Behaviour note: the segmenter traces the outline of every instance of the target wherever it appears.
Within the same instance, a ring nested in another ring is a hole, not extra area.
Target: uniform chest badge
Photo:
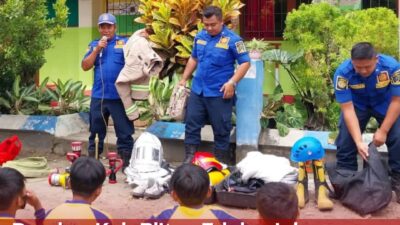
[[[381,71],[379,75],[377,77],[377,81],[376,88],[382,88],[386,87],[390,83],[390,79],[389,76],[388,71]]]
[[[229,42],[230,38],[228,37],[221,37],[219,41],[216,45],[217,49],[218,48],[228,49],[229,47]]]
[[[115,47],[113,48],[123,48],[123,47],[125,43],[123,40],[118,40],[116,43]]]
[[[337,76],[335,88],[337,90],[344,90],[348,88],[348,80],[345,78],[341,76]]]
[[[396,70],[398,71],[395,71],[391,79],[391,84],[394,85],[400,85],[400,70]]]
[[[244,41],[239,41],[235,43],[237,53],[239,54],[247,52],[246,48],[243,42]]]
[[[349,85],[351,89],[364,89],[365,88],[365,84],[364,83],[361,83],[357,84],[353,84]]]
[[[196,42],[196,44],[205,45],[208,43],[204,40],[198,39]]]

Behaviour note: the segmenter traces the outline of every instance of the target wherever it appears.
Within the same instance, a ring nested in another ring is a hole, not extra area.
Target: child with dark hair
[[[158,216],[150,218],[156,220],[183,219],[207,219],[230,220],[235,219],[234,217],[219,209],[204,206],[204,202],[211,194],[210,181],[207,172],[201,167],[191,164],[183,164],[177,168],[171,178],[170,185],[172,198],[180,205],[163,211]]]
[[[271,182],[267,183],[260,188],[257,193],[256,200],[257,209],[259,213],[261,219],[267,224],[275,224],[275,222],[279,222],[279,224],[293,224],[297,218],[299,213],[298,204],[298,199],[295,191],[292,187],[287,184],[280,182]]]
[[[79,157],[72,165],[70,169],[70,184],[73,196],[72,199],[62,204],[48,212],[45,219],[91,219],[103,222],[110,220],[110,217],[105,213],[91,206],[91,203],[101,194],[103,182],[105,181],[106,175],[105,169],[101,162],[91,157]]]
[[[42,206],[40,201],[36,195],[31,191],[27,190],[25,186],[25,179],[23,175],[18,171],[12,168],[0,168],[0,221],[5,220],[9,222],[14,220],[17,210],[25,208],[26,203],[30,205],[34,208],[35,212],[34,216],[38,219],[43,219],[45,215],[45,211]],[[1,221],[0,224],[4,224]]]

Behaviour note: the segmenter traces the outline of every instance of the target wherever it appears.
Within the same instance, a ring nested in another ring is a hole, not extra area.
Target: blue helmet
[[[304,162],[310,160],[316,160],[321,159],[324,157],[325,151],[322,146],[322,145],[319,140],[313,137],[304,137],[295,142],[291,150],[291,154],[290,157],[292,161],[297,162]]]

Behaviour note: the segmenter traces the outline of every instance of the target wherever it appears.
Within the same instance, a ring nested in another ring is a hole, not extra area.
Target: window
[[[254,37],[257,38],[263,38],[267,40],[278,40],[282,38],[283,33],[285,26],[285,21],[287,13],[296,8],[303,3],[309,4],[313,0],[247,0],[244,9],[242,10],[241,23],[241,33],[244,38],[248,40]]]
[[[362,8],[364,9],[376,7],[386,7],[391,9],[395,11],[397,15],[397,0],[362,0]]]
[[[242,11],[241,21],[241,34],[244,39],[248,40],[254,38],[263,38],[266,40],[278,40],[282,39],[283,32],[285,28],[285,22],[287,13],[303,4],[311,4],[313,0],[245,0],[246,4]],[[365,9],[375,7],[386,7],[392,9],[397,15],[397,0],[360,0],[362,4],[362,8]]]
[[[117,32],[119,35],[129,36],[135,31],[139,29],[144,28],[144,24],[139,24],[134,21],[135,18],[139,16],[138,9],[139,5],[139,1],[135,0],[107,0],[106,2],[107,12],[112,14],[116,16],[117,22],[118,27]]]
[[[78,4],[79,6],[78,0],[67,0],[66,2],[66,6],[67,6],[69,10],[68,19],[68,27],[78,27],[79,25],[79,11]],[[53,8],[53,4],[57,1],[55,0],[47,0],[48,16],[50,18],[56,17],[55,16],[55,12]]]

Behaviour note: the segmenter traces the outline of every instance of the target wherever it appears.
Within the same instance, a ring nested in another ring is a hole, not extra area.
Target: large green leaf
[[[285,125],[281,123],[277,122],[277,126],[278,132],[281,137],[287,136],[289,132],[289,128]]]
[[[154,4],[157,8],[158,6],[158,10],[153,11],[152,16],[153,14],[153,19],[156,20],[160,21],[166,24],[170,23],[171,12],[171,8],[163,2],[154,2]]]
[[[19,98],[20,94],[20,83],[21,79],[20,76],[18,76],[15,78],[15,82],[14,80],[12,91],[13,89],[13,95],[17,98]]]
[[[24,96],[22,99],[29,102],[35,102],[39,103],[39,100],[36,98],[32,96]]]
[[[9,101],[2,97],[0,97],[0,105],[1,105],[9,109],[11,108],[11,106]]]

